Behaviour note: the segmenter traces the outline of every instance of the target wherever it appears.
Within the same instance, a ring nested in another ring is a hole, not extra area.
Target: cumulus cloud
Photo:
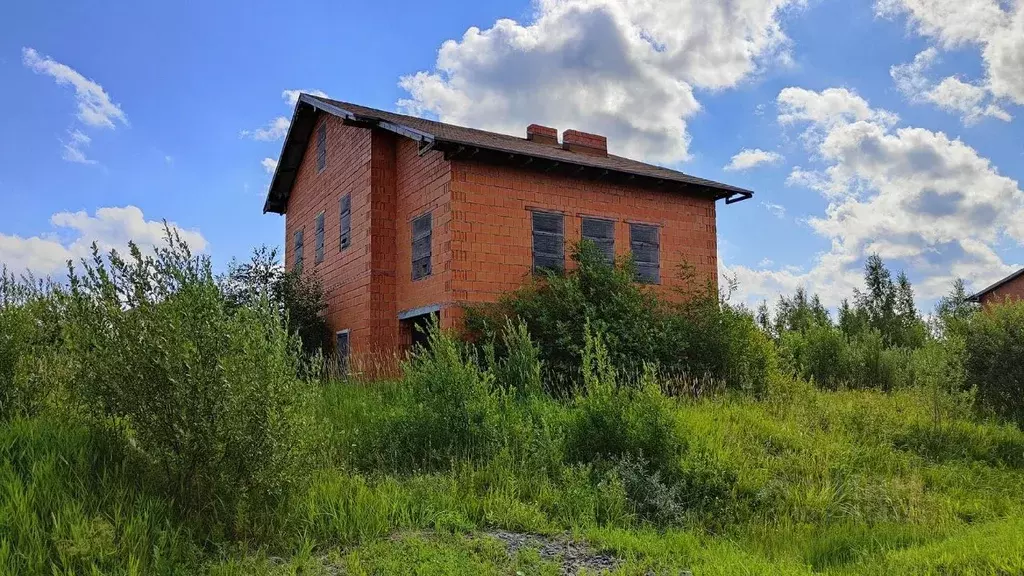
[[[89,79],[70,67],[40,54],[34,48],[22,48],[22,64],[39,74],[49,75],[60,85],[70,85],[74,88],[78,109],[78,117],[85,125],[115,129],[115,121],[127,126],[128,120],[120,106],[113,102],[101,85]]]
[[[802,4],[803,0],[737,0],[733,2],[624,0],[539,0],[530,22],[501,19],[488,29],[469,28],[459,40],[450,40],[441,45],[434,68],[403,77],[399,85],[410,94],[398,104],[410,114],[433,114],[442,120],[521,136],[528,124],[536,122],[561,128],[574,128],[607,135],[612,152],[654,161],[675,162],[689,158],[687,120],[701,109],[693,90],[732,88],[772,62],[788,61],[788,41],[779,21],[784,10]]]
[[[268,175],[272,175],[276,170],[278,164],[278,160],[270,157],[266,157],[260,162],[265,171]]]
[[[269,121],[264,127],[250,130],[242,130],[239,135],[244,138],[249,138],[259,141],[276,141],[282,139],[287,133],[290,123],[290,118],[283,116],[279,116]],[[294,108],[301,93],[307,93],[326,98],[328,94],[319,90],[309,90],[291,89],[282,91],[281,97],[289,108]]]
[[[997,168],[970,146],[943,133],[920,128],[894,126],[891,113],[861,106],[867,102],[848,90],[832,89],[819,92],[787,87],[778,97],[780,120],[816,134],[806,140],[813,156],[820,159],[822,170],[794,169],[789,182],[818,190],[829,201],[825,214],[808,220],[811,229],[829,242],[829,249],[817,256],[811,269],[756,270],[739,266],[727,269],[738,278],[747,300],[756,300],[803,286],[820,293],[826,305],[835,305],[860,283],[860,267],[867,255],[874,253],[909,270],[918,280],[918,296],[931,300],[945,292],[954,277],[960,276],[980,287],[1011,272],[1015,268],[1004,263],[993,248],[1003,238],[1024,245],[1024,195],[1017,181],[1000,174]]]
[[[740,171],[750,169],[763,164],[771,164],[776,163],[782,159],[781,155],[775,152],[766,151],[759,149],[743,149],[732,157],[730,162],[724,168],[724,170],[731,171]]]
[[[129,241],[135,241],[145,252],[164,242],[164,223],[159,220],[147,220],[140,208],[130,206],[98,208],[92,216],[86,212],[60,212],[52,215],[50,222],[53,229],[49,234],[29,237],[0,234],[0,262],[13,272],[29,271],[38,276],[55,275],[63,271],[69,259],[75,261],[90,256],[91,243],[95,242],[103,252],[115,249],[125,252]],[[173,223],[168,223],[195,252],[206,250],[207,240],[196,230],[186,230]]]
[[[979,49],[986,72],[986,87],[997,98],[1005,98],[1024,106],[1024,43],[1024,2],[1005,0],[876,0],[876,13],[886,17],[905,15],[919,33],[936,41],[942,46],[949,49],[975,45]]]
[[[918,54],[912,62],[890,67],[890,73],[899,91],[911,102],[929,102],[948,112],[959,114],[963,123],[967,125],[974,124],[984,117],[991,117],[1008,122],[1012,120],[1012,116],[995,102],[989,89],[985,86],[965,82],[954,76],[947,77],[936,84],[928,78],[927,71],[938,58],[938,49],[931,47]]]

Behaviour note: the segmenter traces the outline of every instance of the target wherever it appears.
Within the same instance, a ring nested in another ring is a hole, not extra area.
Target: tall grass
[[[223,297],[202,258],[167,252],[126,262],[98,257],[68,291],[58,287],[20,292],[15,299],[0,298],[0,322],[16,337],[0,340],[0,379],[5,407],[0,416],[0,574],[90,574],[415,573],[424,562],[437,573],[556,573],[558,566],[529,549],[510,556],[485,531],[499,529],[550,535],[568,533],[620,558],[619,573],[780,574],[1012,574],[1024,572],[1024,435],[1017,424],[976,411],[964,374],[1000,374],[992,363],[971,364],[964,343],[975,339],[998,360],[1019,312],[957,324],[968,336],[929,340],[914,348],[887,347],[870,333],[851,340],[833,326],[811,326],[774,341],[757,331],[746,311],[718,308],[690,326],[678,309],[671,317],[684,342],[698,343],[702,325],[716,332],[710,343],[737,333],[758,347],[746,356],[730,350],[715,357],[739,359],[751,365],[691,374],[636,357],[623,369],[615,360],[633,349],[589,314],[579,317],[573,343],[553,356],[520,319],[507,318],[490,340],[471,345],[434,329],[427,348],[401,360],[392,378],[376,383],[337,378],[298,356],[299,344],[263,294],[244,304]],[[848,361],[877,385],[859,387],[823,368]],[[795,358],[813,373],[788,374],[774,367],[775,345]],[[547,377],[555,370],[571,370],[553,393]],[[1015,372],[999,379],[999,395],[1015,386]],[[986,403],[998,391],[976,384]]]

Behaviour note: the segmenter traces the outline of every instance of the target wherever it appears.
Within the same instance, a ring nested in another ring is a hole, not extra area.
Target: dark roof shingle
[[[689,175],[679,171],[610,154],[606,157],[578,153],[548,144],[535,142],[519,137],[449,124],[422,118],[375,109],[351,103],[303,94],[299,98],[277,170],[272,181],[264,211],[283,212],[301,153],[289,149],[289,141],[296,140],[295,147],[303,150],[312,128],[310,114],[302,114],[303,105],[314,108],[355,121],[389,129],[434,145],[439,143],[476,148],[545,160],[563,164],[587,167],[660,181],[674,182],[715,191],[715,198],[727,198],[738,195],[744,200],[753,194],[749,190]],[[305,122],[296,129],[301,120]]]

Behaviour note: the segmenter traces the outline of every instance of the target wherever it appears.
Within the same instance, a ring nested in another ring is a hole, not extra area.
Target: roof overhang
[[[1024,267],[987,287],[965,298],[968,302],[979,303],[982,297],[1008,283],[1024,275]]]
[[[405,125],[376,118],[359,115],[309,94],[301,94],[298,99],[266,199],[263,211],[284,214],[287,210],[288,199],[318,117],[323,112],[339,118],[347,125],[382,129],[417,141],[420,155],[432,150],[443,152],[447,160],[472,160],[509,165],[563,175],[603,180],[707,197],[731,204],[752,198],[752,191],[725,185],[719,187],[665,178],[660,178],[623,169],[611,169],[590,164],[584,156],[570,162],[562,158],[549,157],[539,153],[522,154],[451,139],[441,139],[432,134]]]

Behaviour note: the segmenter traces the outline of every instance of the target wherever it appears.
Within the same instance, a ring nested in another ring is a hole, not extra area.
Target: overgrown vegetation
[[[5,272],[0,300],[0,574],[225,574],[558,573],[558,567],[529,547],[510,553],[487,530],[556,534],[567,532],[620,559],[615,573],[774,574],[1012,574],[1024,571],[1024,434],[1021,430],[1022,374],[1017,362],[1024,350],[1024,304],[1008,304],[980,313],[969,305],[959,283],[926,323],[913,308],[912,288],[904,275],[893,280],[879,259],[868,261],[865,286],[834,320],[816,296],[800,292],[753,313],[699,289],[666,303],[633,282],[628,260],[609,267],[580,247],[575,268],[562,277],[548,276],[474,316],[475,339],[471,344],[432,328],[427,346],[408,358],[394,381],[367,383],[321,380],[318,345],[300,338],[322,305],[312,283],[298,293],[274,289],[284,276],[269,252],[220,279],[173,237],[156,254],[100,255],[76,265],[66,286],[14,280]]]

